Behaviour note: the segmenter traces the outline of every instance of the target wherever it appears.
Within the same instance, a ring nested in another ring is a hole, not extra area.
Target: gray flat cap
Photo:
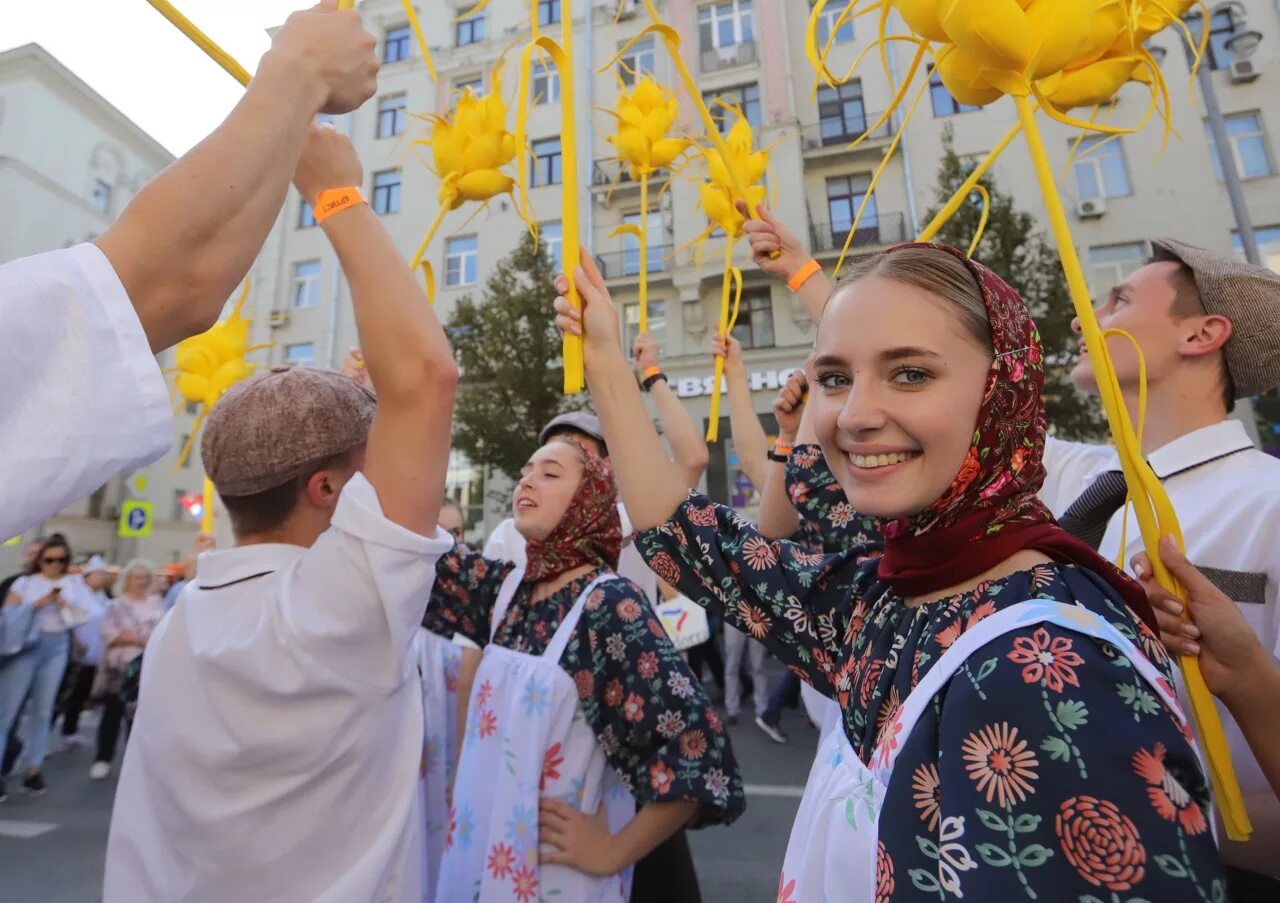
[[[277,367],[232,386],[213,408],[206,421],[201,442],[201,457],[206,471],[220,495],[249,496],[279,486],[303,474],[315,462],[344,453],[366,442],[376,405],[374,395],[345,374],[318,369]]]
[[[1207,314],[1227,317],[1233,324],[1232,336],[1223,349],[1227,368],[1235,388],[1237,398],[1251,397],[1280,386],[1280,275],[1266,268],[1245,263],[1169,238],[1163,238],[1152,241],[1158,256],[1179,260],[1192,271]]]
[[[585,411],[563,413],[552,419],[541,431],[539,435],[539,444],[545,444],[552,433],[561,430],[572,430],[586,435],[596,440],[603,446],[607,445],[599,419],[594,415]]]

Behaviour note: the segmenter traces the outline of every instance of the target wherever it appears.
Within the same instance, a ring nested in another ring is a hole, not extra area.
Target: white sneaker
[[[111,772],[111,767],[110,763],[99,761],[92,764],[89,774],[90,780],[101,780],[107,778]]]

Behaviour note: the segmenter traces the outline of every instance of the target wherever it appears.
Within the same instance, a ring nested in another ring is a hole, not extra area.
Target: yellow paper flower
[[[736,201],[743,200],[751,210],[762,203],[766,193],[765,186],[760,182],[766,171],[769,157],[768,150],[754,151],[754,135],[749,123],[739,110],[732,110],[737,119],[724,141],[730,156],[728,164],[719,150],[713,147],[703,151],[708,170],[708,181],[700,185],[700,202],[709,219],[731,238],[742,237],[745,219],[736,207]],[[734,186],[729,167],[740,174],[745,185],[746,197],[740,196]]]
[[[678,105],[673,92],[661,86],[649,75],[638,81],[631,92],[621,91],[615,113],[618,123],[617,131],[606,139],[615,146],[619,159],[629,166],[631,177],[635,180],[669,166],[688,148],[690,141],[668,136],[678,116]]]

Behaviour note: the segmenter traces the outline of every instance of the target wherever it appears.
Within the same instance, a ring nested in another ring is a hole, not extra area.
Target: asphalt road
[[[6,782],[12,798],[0,807],[0,903],[92,903],[99,900],[108,824],[115,787],[114,778],[94,783],[87,778],[93,752],[89,746],[50,755],[44,770],[50,791],[38,799],[25,795],[12,777]],[[730,730],[748,788],[748,811],[733,826],[693,832],[690,836],[705,901],[774,901],[785,843],[816,746],[816,735],[798,711],[785,710],[783,725],[793,741],[785,746],[773,743],[747,718]],[[82,732],[91,737],[97,721],[91,713],[82,720]]]

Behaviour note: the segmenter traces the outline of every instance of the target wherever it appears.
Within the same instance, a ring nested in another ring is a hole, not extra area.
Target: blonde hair
[[[967,332],[982,347],[995,353],[990,322],[982,290],[975,276],[965,263],[949,252],[930,247],[908,247],[893,251],[870,255],[855,262],[849,274],[841,278],[832,290],[831,297],[867,276],[876,276],[913,286],[950,301],[958,308],[957,313]]]

